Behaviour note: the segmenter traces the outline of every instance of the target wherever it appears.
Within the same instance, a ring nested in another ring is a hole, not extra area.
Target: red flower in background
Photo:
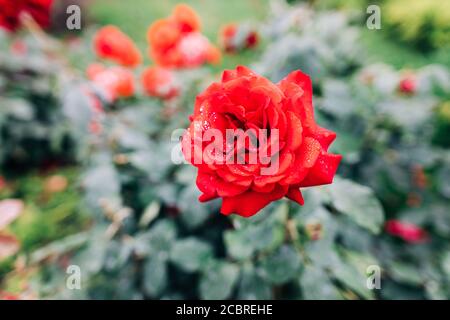
[[[0,191],[6,187],[7,185],[6,181],[3,176],[0,176]]]
[[[158,97],[165,99],[169,99],[174,97],[178,95],[179,91],[179,87],[175,80],[174,74],[170,70],[160,67],[148,67],[143,73],[141,77],[143,87],[146,93],[151,96]]]
[[[0,290],[0,300],[20,300],[20,296],[18,295],[6,292],[1,292]]]
[[[407,94],[413,94],[416,92],[417,88],[417,81],[416,77],[412,74],[405,74],[401,79],[398,86],[398,90],[402,93]]]
[[[254,30],[249,29],[247,30],[240,30],[237,24],[231,23],[222,27],[222,28],[219,34],[219,42],[222,48],[227,52],[233,53],[242,49],[247,49],[255,47],[259,41],[259,37],[258,33]],[[241,31],[244,33],[242,37],[238,37],[238,32]]]
[[[312,85],[309,77],[299,71],[294,71],[276,85],[242,66],[235,69],[224,71],[221,82],[214,83],[197,97],[190,127],[183,137],[182,143],[184,156],[191,163],[198,168],[197,185],[201,192],[200,201],[206,201],[219,197],[223,199],[221,211],[224,214],[236,213],[246,217],[252,216],[268,204],[285,196],[303,205],[300,188],[331,183],[341,159],[340,155],[331,154],[327,152],[328,147],[335,138],[335,133],[320,127],[315,123],[312,100]],[[257,130],[265,129],[270,133],[267,140],[259,139],[257,142],[239,149],[234,142],[226,141],[224,145],[215,145],[219,148],[210,152],[209,147],[211,142],[202,141],[199,148],[206,161],[196,162],[199,151],[196,147],[197,138],[211,129],[215,129],[225,136],[227,129]],[[244,160],[239,163],[225,163],[208,161],[221,156],[226,158],[242,156]],[[254,165],[249,160],[252,154],[268,152],[270,163],[259,159]],[[273,163],[278,163],[273,172],[265,172]],[[233,145],[232,152],[228,152],[229,144]],[[274,147],[278,141],[278,150]]]
[[[147,34],[147,39],[150,45],[149,54],[156,64],[166,67],[177,68],[185,68],[196,67],[206,63],[210,63],[215,64],[220,62],[220,51],[210,43],[208,39],[201,34],[201,25],[200,20],[195,11],[186,5],[181,4],[176,6],[170,17],[155,21],[149,28]]]
[[[0,0],[0,27],[2,27],[9,31],[13,31],[17,30],[20,26],[20,13],[26,13],[30,14],[33,18],[41,27],[46,28],[50,25],[50,12],[53,0]]]
[[[385,228],[386,232],[394,236],[399,237],[405,241],[411,243],[422,243],[428,240],[428,235],[425,230],[422,229],[416,225],[412,223],[407,222],[403,222],[399,220],[390,220],[386,222]]]
[[[117,27],[111,25],[102,28],[98,30],[94,38],[94,48],[97,55],[101,58],[108,59],[127,67],[134,67],[141,63],[142,59],[142,55],[132,40]]]
[[[87,72],[88,77],[97,87],[101,89],[106,96],[109,101],[113,101],[120,97],[128,97],[134,95],[135,90],[134,79],[133,73],[128,69],[123,67],[117,66],[107,68],[100,64],[93,64],[88,67]]]

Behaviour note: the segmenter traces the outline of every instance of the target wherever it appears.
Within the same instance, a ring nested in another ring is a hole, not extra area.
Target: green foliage
[[[69,89],[73,97],[77,95],[74,83],[70,79],[67,72],[57,59],[49,59],[47,54],[42,51],[42,47],[37,40],[31,37],[16,39],[6,39],[6,34],[0,33],[1,46],[0,61],[0,145],[0,168],[8,168],[6,174],[12,175],[16,172],[21,172],[38,167],[47,167],[75,162],[80,157],[77,142],[86,131],[86,128],[81,128],[76,135],[68,124],[72,122],[72,116],[80,117],[84,110],[89,110],[87,101],[73,103],[62,108],[60,105],[71,101],[67,94]],[[14,45],[24,46],[26,52],[13,54]]]
[[[402,40],[407,41],[417,46],[421,49],[425,51],[435,48],[446,48],[450,42],[450,4],[445,1],[433,0],[425,1],[415,0],[411,1],[401,0],[396,0],[392,1],[387,1],[383,6],[383,11],[385,14],[385,20],[390,27],[393,33],[399,36]]]

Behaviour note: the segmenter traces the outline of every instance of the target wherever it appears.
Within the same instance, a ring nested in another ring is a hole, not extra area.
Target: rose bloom
[[[210,43],[208,39],[201,34],[201,25],[200,20],[195,11],[186,5],[180,4],[175,7],[171,16],[165,19],[161,19],[154,22],[149,28],[147,34],[147,39],[150,45],[149,54],[156,64],[166,67],[179,68],[190,68],[199,66],[205,63],[216,64],[220,62],[221,55],[219,50]]]
[[[129,97],[134,95],[135,89],[133,73],[128,69],[123,67],[117,66],[107,68],[100,64],[93,64],[88,67],[87,72],[88,77],[94,84],[96,86],[102,90],[108,100],[112,102],[120,97]]]
[[[140,64],[142,60],[142,55],[132,40],[118,28],[115,26],[109,25],[98,30],[94,38],[94,48],[97,55],[101,58],[108,59],[127,67],[134,67]]]
[[[394,236],[399,237],[405,241],[411,243],[422,243],[428,240],[428,236],[427,232],[413,223],[405,222],[398,220],[390,220],[386,222],[385,228],[386,232]]]
[[[309,77],[299,71],[294,71],[276,85],[267,79],[256,74],[247,68],[241,66],[233,70],[224,70],[221,82],[215,82],[197,97],[190,126],[182,138],[182,148],[185,159],[198,168],[197,185],[201,192],[200,201],[207,201],[219,197],[223,198],[221,210],[223,214],[235,213],[245,217],[251,216],[273,201],[286,197],[302,205],[303,199],[299,188],[327,184],[331,183],[341,159],[340,155],[331,154],[327,152],[328,147],[335,138],[335,133],[318,126],[314,119],[312,99],[312,85]],[[211,141],[198,142],[198,138],[211,129],[215,129],[225,136],[227,129],[240,129],[244,131],[266,129],[268,133],[268,138],[245,144],[245,148],[227,139],[223,145],[218,142],[213,143],[216,149],[210,150]],[[263,157],[254,163],[250,160],[255,154],[266,154],[270,161]],[[199,152],[195,145],[199,146],[204,161],[197,161]],[[236,157],[241,161],[221,161]]]
[[[149,96],[158,97],[164,99],[168,99],[178,96],[180,88],[176,82],[174,75],[171,70],[160,67],[150,67],[143,71],[141,78],[142,84],[145,91]]]
[[[28,13],[41,27],[45,28],[49,27],[50,23],[50,13],[53,0],[13,0],[15,1],[7,0],[0,0],[0,26],[9,31],[16,31],[20,26],[20,13]]]
[[[259,41],[259,37],[257,32],[253,30],[245,30],[246,32],[245,36],[241,39],[237,39],[237,35],[239,30],[237,24],[231,23],[222,27],[222,28],[219,34],[219,42],[221,46],[226,52],[233,53],[242,49],[247,49],[255,47]]]

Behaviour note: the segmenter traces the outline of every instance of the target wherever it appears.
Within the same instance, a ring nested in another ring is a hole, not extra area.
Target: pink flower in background
[[[169,99],[174,97],[178,95],[180,89],[175,79],[173,72],[167,69],[160,67],[148,67],[143,73],[141,77],[142,85],[146,93],[151,96],[158,97],[165,99]]]
[[[401,93],[408,94],[413,94],[416,92],[417,88],[417,81],[416,77],[412,74],[405,74],[401,79],[399,83],[398,89]]]
[[[88,67],[87,72],[88,77],[96,86],[102,90],[108,100],[112,102],[118,98],[123,97],[129,97],[134,95],[135,89],[133,73],[128,69],[123,67],[117,66],[107,68],[100,64],[93,64]]]
[[[400,238],[407,242],[416,244],[425,242],[429,239],[427,232],[418,226],[412,223],[398,220],[388,220],[385,226],[385,229],[387,233]]]
[[[179,53],[185,67],[196,67],[201,65],[208,60],[210,49],[210,43],[208,39],[200,33],[194,32],[190,33],[181,39],[178,46]]]
[[[4,229],[5,228],[11,223],[22,213],[24,208],[24,204],[23,201],[16,199],[8,199],[0,201],[0,230]]]

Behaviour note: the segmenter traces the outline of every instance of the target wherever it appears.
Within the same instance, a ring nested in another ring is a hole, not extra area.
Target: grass
[[[263,20],[270,11],[268,0],[231,0],[223,1],[201,0],[190,0],[182,1],[172,0],[162,1],[134,0],[131,6],[130,2],[121,0],[94,0],[89,9],[92,19],[101,25],[112,24],[116,25],[136,41],[139,47],[145,51],[147,47],[146,38],[146,33],[147,29],[152,22],[158,19],[168,16],[177,3],[183,2],[191,6],[199,15],[202,21],[202,31],[213,43],[217,43],[217,35],[220,28],[223,24],[230,22],[238,22],[243,21],[256,23]],[[255,54],[252,52],[248,52],[238,55],[225,55],[221,65],[216,69],[232,68],[237,64],[249,64],[253,59]]]
[[[442,49],[427,53],[423,53],[408,45],[397,41],[388,35],[386,29],[376,30],[370,30],[363,27],[361,37],[362,41],[366,48],[368,53],[370,62],[382,62],[390,64],[399,69],[406,68],[419,68],[429,64],[437,63],[442,64],[450,68],[450,53],[448,49]]]
[[[21,248],[19,254],[29,253],[38,248],[53,241],[78,232],[86,228],[89,222],[89,217],[80,204],[82,199],[76,182],[80,171],[76,168],[63,168],[47,174],[33,173],[27,174],[9,183],[7,187],[0,189],[0,199],[7,199],[11,198],[24,200],[25,206],[23,213],[9,226],[7,231],[16,236],[21,244]],[[48,188],[49,179],[56,176],[66,181],[67,185],[56,191],[50,192]],[[12,270],[15,257],[10,257],[12,258],[0,261],[0,282],[3,275]]]

